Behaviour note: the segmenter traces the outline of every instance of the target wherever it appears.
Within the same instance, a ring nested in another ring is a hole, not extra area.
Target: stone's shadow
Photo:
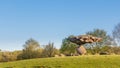
[[[4,67],[7,68],[14,68],[12,67]]]
[[[32,66],[32,68],[61,68],[63,66],[57,66],[53,67],[45,66]]]

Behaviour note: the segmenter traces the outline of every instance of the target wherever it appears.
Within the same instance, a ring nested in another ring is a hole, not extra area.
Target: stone
[[[84,46],[82,45],[77,47],[77,52],[81,55],[85,55],[87,52]]]
[[[72,42],[80,45],[83,44],[96,42],[99,42],[103,39],[89,35],[81,35],[76,37],[70,38],[68,39]]]
[[[81,55],[87,54],[85,53],[87,52],[84,46],[83,45],[87,43],[99,42],[103,39],[96,37],[95,37],[91,35],[81,35],[77,36],[67,39],[74,43],[79,45],[77,48],[77,52]]]

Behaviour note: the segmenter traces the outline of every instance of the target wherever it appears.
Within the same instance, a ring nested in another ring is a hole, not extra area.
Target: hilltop
[[[93,55],[95,56],[89,55],[91,56],[87,55],[89,56],[83,56],[67,57],[60,57],[54,58],[56,57],[50,58],[41,58],[35,59],[25,60],[10,62],[1,63],[0,66],[0,68],[119,68],[120,66],[120,62],[119,64],[120,58],[119,58],[120,56],[118,55],[105,55],[101,56]]]

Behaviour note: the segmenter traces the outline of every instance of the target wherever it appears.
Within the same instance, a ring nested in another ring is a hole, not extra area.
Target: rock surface
[[[77,47],[77,52],[81,55],[85,55],[87,52],[84,46],[82,45]]]
[[[88,43],[99,42],[103,39],[96,37],[95,37],[91,35],[79,35],[81,36],[76,36],[68,39],[70,40],[70,41],[79,45],[85,44]]]
[[[99,42],[103,39],[96,37],[95,37],[91,35],[79,35],[81,36],[77,36],[67,39],[74,43],[79,45],[77,48],[77,52],[81,55],[87,54],[85,53],[87,52],[83,45],[87,43]]]

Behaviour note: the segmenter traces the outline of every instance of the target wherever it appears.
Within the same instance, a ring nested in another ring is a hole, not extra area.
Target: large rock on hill
[[[91,35],[79,35],[81,36],[77,36],[67,39],[74,43],[79,45],[77,48],[77,52],[81,55],[87,54],[85,53],[87,52],[83,45],[87,43],[99,42],[103,39],[96,37],[95,37]]]
[[[99,42],[103,39],[96,37],[95,37],[91,35],[79,35],[81,36],[76,36],[68,39],[70,40],[70,41],[79,45],[88,43]]]

